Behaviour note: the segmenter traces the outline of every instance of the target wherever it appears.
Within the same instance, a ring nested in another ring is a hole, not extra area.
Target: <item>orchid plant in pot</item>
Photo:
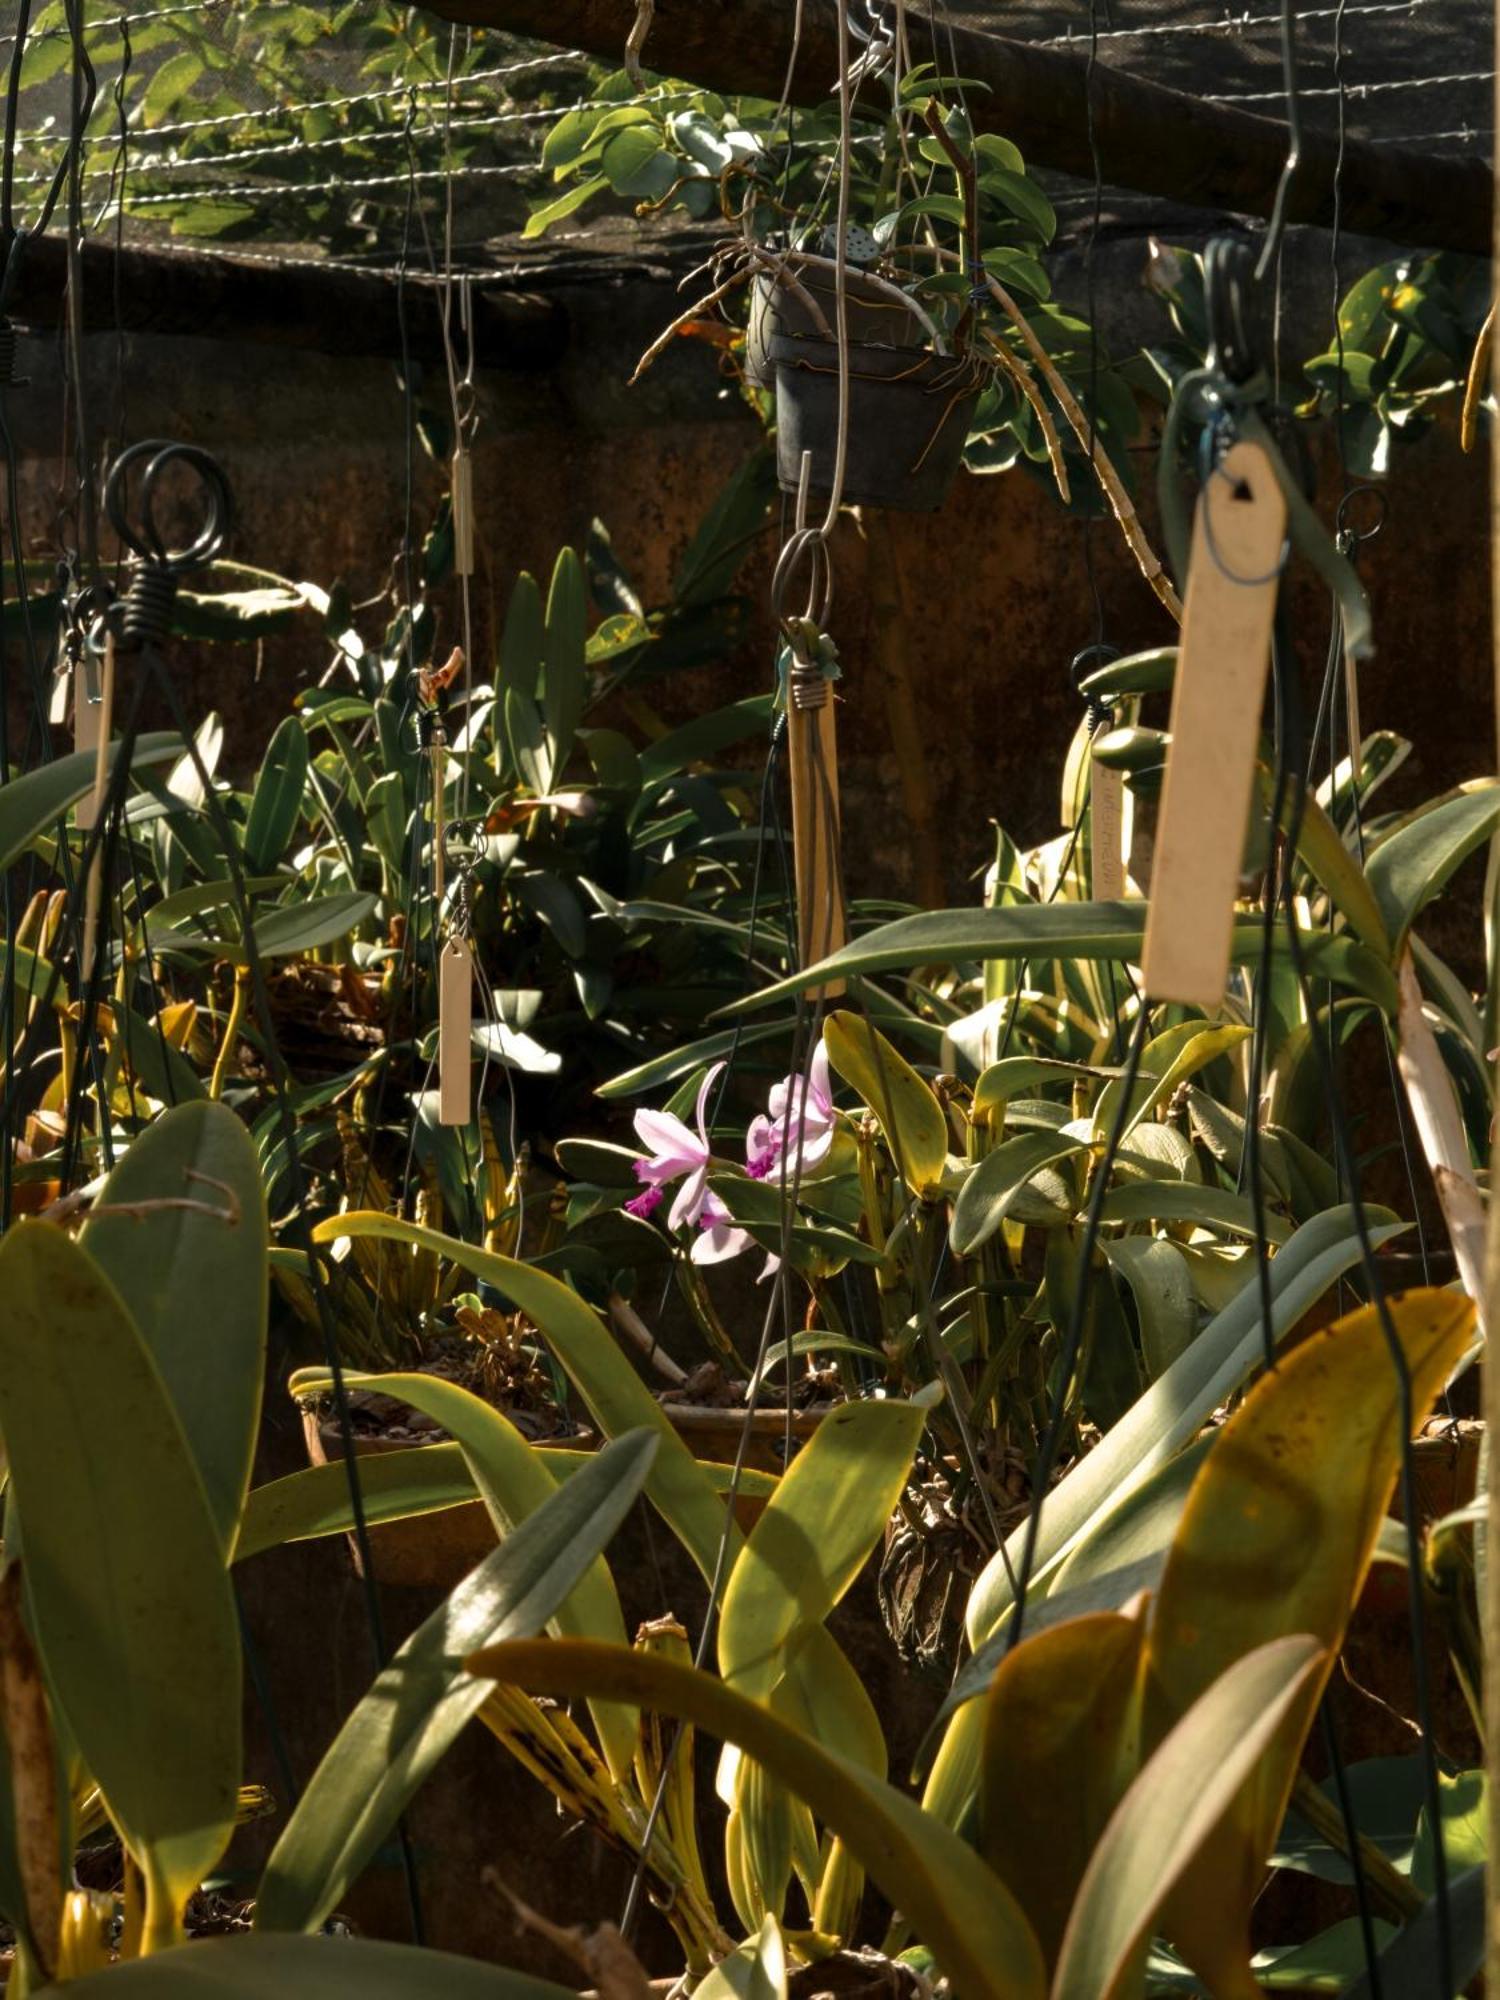
[[[708,261],[709,285],[646,350],[642,369],[679,336],[707,338],[724,353],[760,409],[776,417],[781,484],[797,492],[807,451],[812,491],[831,491],[838,433],[846,437],[842,498],[851,503],[925,510],[941,505],[961,458],[975,471],[1002,470],[1022,460],[1053,470],[1065,501],[1072,495],[1066,457],[1075,446],[1090,456],[1113,500],[1124,491],[1108,455],[1135,434],[1135,401],[1078,316],[1055,305],[1042,257],[1057,228],[1052,207],[1013,144],[995,133],[973,133],[962,81],[912,61],[903,40],[864,64],[848,104],[796,109],[618,72],[554,125],[542,154],[562,192],[536,206],[527,231],[537,236],[593,201],[623,196],[643,215],[682,211],[699,220],[721,215],[729,229]],[[740,298],[749,300],[744,331],[732,312]]]

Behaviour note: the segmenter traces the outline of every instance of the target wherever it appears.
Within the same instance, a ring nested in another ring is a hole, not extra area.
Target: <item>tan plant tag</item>
[[[1120,900],[1126,893],[1123,774],[1118,770],[1103,766],[1090,759],[1090,878],[1093,898],[1097,901]],[[1095,734],[1094,743],[1109,731],[1109,724],[1103,724]]]
[[[1142,968],[1149,997],[1215,1009],[1224,999],[1231,953],[1235,898],[1242,866],[1286,523],[1286,505],[1268,455],[1258,444],[1233,445],[1202,490],[1196,515],[1171,718],[1171,735],[1156,836]]]
[[[840,948],[846,940],[846,914],[841,863],[840,810],[835,715],[831,694],[822,707],[801,710],[793,702],[787,719],[792,806],[794,869],[799,918],[799,946],[802,965],[810,965]],[[809,993],[809,999],[840,997],[845,991],[844,981],[831,981]]]
[[[460,578],[474,575],[474,531],[472,458],[467,448],[461,446],[454,452],[451,464],[451,516],[454,545],[454,571]]]
[[[473,965],[471,948],[467,938],[454,934],[447,938],[439,959],[439,1027],[438,1050],[439,1124],[447,1126],[467,1126],[471,1119],[472,1095],[472,1053],[471,1044]]]

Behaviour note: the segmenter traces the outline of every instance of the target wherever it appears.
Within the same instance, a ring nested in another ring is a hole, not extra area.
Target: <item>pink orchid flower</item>
[[[747,1171],[751,1178],[764,1179],[780,1169],[788,1178],[821,1164],[831,1147],[835,1126],[827,1049],[820,1041],[805,1073],[788,1075],[770,1089],[767,1114],[754,1119],[747,1134]]]
[[[635,1161],[635,1176],[646,1185],[642,1194],[626,1205],[635,1214],[648,1217],[662,1201],[664,1187],[676,1180],[682,1181],[668,1213],[667,1224],[673,1231],[697,1225],[700,1232],[689,1255],[699,1265],[721,1262],[740,1253],[752,1241],[746,1231],[736,1228],[722,1202],[707,1187],[712,1150],[705,1126],[709,1094],[725,1065],[721,1061],[706,1072],[697,1097],[694,1130],[670,1112],[643,1109],[635,1114],[634,1128],[649,1157]]]

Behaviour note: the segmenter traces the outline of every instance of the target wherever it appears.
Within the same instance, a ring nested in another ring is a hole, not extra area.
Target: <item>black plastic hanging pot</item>
[[[826,339],[803,298],[769,272],[758,272],[750,283],[744,370],[748,380],[760,388],[773,386],[775,373],[770,344],[779,336],[815,340]],[[927,331],[918,316],[886,286],[881,287],[854,267],[846,270],[846,321],[850,340],[863,345],[883,345],[910,350],[922,346]],[[798,286],[818,305],[830,330],[837,326],[837,284],[834,272],[801,265],[796,271]]]
[[[974,360],[921,350],[851,344],[846,459],[842,496],[845,503],[905,511],[934,511],[940,507],[956,474],[987,370]],[[804,451],[811,454],[811,489],[825,494],[832,489],[839,428],[838,348],[831,342],[777,336],[770,345],[776,369],[778,478],[783,491],[797,491]]]

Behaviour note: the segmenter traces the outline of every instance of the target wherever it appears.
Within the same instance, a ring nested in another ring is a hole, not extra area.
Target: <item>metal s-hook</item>
[[[116,458],[107,475],[104,496],[105,513],[122,546],[132,554],[131,581],[120,611],[120,641],[131,650],[160,643],[167,630],[178,584],[183,574],[211,563],[223,549],[232,523],[232,501],[226,476],[217,461],[203,448],[156,438],[130,446]],[[169,546],[158,512],[168,471],[179,466],[194,474],[203,504],[203,521],[194,538],[182,547]]]

